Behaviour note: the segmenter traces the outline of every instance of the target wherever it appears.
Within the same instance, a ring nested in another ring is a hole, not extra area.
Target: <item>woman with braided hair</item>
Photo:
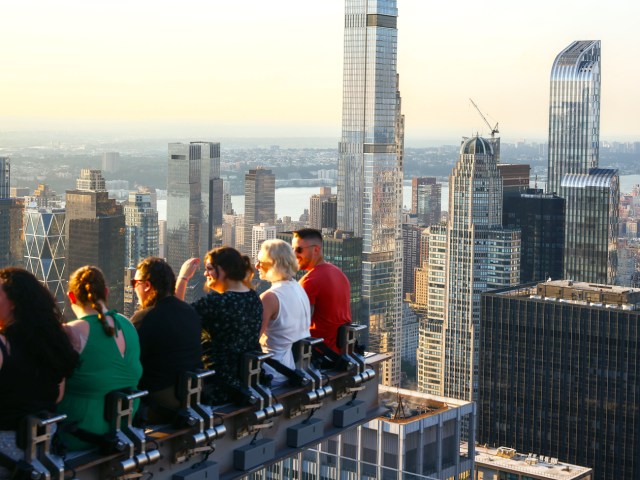
[[[136,388],[141,377],[140,348],[136,329],[125,317],[107,308],[106,303],[108,292],[103,274],[96,266],[84,266],[74,272],[70,277],[68,295],[72,309],[78,319],[67,324],[67,332],[73,346],[80,356],[79,365],[67,382],[64,398],[59,405],[59,412],[67,414],[63,436],[66,445],[71,451],[90,448],[96,445],[86,441],[92,436],[105,434],[109,428],[104,416],[105,395],[114,390],[125,388]]]

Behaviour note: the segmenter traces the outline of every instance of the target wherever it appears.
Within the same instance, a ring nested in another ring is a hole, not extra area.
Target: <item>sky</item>
[[[142,135],[167,134],[218,137],[336,137],[340,136],[342,91],[343,1],[337,0],[226,0],[180,1],[112,0],[108,2],[23,0],[2,2],[0,6],[0,131],[73,130],[110,130]],[[548,127],[549,73],[556,55],[574,40],[598,39],[602,41],[601,140],[640,140],[640,68],[639,1],[546,0],[532,1],[494,0],[490,2],[398,0],[398,67],[408,145],[436,139],[455,143],[461,136],[490,131],[468,99],[473,98],[492,126],[497,122],[503,140],[545,141]]]

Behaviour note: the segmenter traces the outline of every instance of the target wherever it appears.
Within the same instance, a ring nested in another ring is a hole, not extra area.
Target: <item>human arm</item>
[[[186,288],[190,279],[194,276],[200,262],[199,259],[194,257],[187,260],[182,265],[176,280],[175,296],[181,300],[184,300],[186,292]]]
[[[264,334],[268,326],[270,321],[274,320],[277,316],[279,312],[279,301],[277,297],[274,293],[270,291],[265,291],[261,296],[262,306],[263,304],[262,322],[260,332],[260,337]]]
[[[59,390],[58,396],[56,400],[56,404],[60,403],[62,400],[64,396],[65,390],[66,380],[64,377],[61,382],[60,382],[58,386]]]

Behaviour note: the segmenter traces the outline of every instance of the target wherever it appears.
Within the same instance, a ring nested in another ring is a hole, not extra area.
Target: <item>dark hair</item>
[[[70,376],[78,361],[78,354],[73,348],[62,326],[62,314],[54,298],[47,288],[41,284],[33,274],[21,268],[9,267],[0,270],[0,285],[7,297],[14,304],[13,315],[13,322],[6,326],[4,333],[10,344],[12,339],[18,339],[25,344],[28,354],[36,360],[38,364],[48,369],[61,380]]]
[[[104,276],[102,272],[98,267],[89,265],[78,268],[71,276],[69,282],[69,291],[73,293],[80,304],[85,305],[89,305],[97,312],[99,321],[102,325],[104,332],[109,336],[114,336],[115,332],[114,328],[108,324],[102,311],[102,307],[97,303],[100,301],[106,302],[106,284]]]
[[[305,239],[314,239],[319,241],[322,246],[323,239],[322,234],[319,230],[310,228],[302,228],[304,229],[297,230],[293,232],[294,237]]]
[[[208,252],[205,256],[205,261],[209,260],[213,267],[221,267],[228,279],[239,281],[243,281],[247,275],[249,270],[253,271],[253,268],[251,260],[248,256],[240,254],[236,249],[229,247],[218,247]]]
[[[168,296],[172,295],[175,290],[176,278],[175,274],[170,266],[164,259],[157,257],[147,257],[137,265],[137,269],[140,273],[140,279],[149,282],[153,288],[148,297],[144,302],[142,306],[144,308],[155,306],[159,300]]]

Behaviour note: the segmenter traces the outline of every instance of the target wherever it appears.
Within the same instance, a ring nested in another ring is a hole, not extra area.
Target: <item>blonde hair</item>
[[[272,264],[271,268],[264,274],[265,279],[271,282],[283,280],[290,280],[295,277],[298,270],[298,263],[292,247],[288,243],[278,239],[270,239],[262,243],[261,250]]]

